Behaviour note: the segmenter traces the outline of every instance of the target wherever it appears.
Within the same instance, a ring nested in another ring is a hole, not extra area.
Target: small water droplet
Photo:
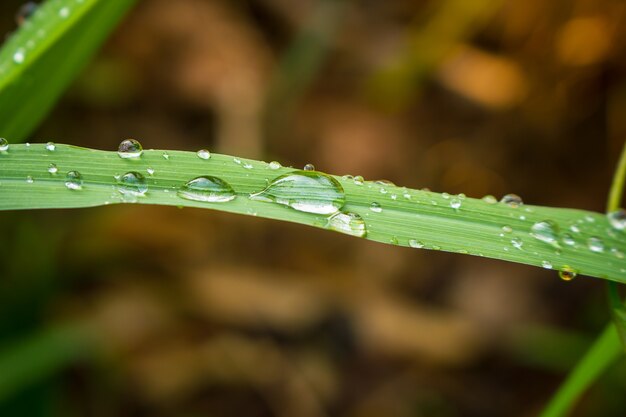
[[[523,205],[523,203],[522,198],[518,195],[512,193],[504,195],[500,201],[500,202],[509,206],[509,207],[516,208],[522,205]]]
[[[354,178],[354,176],[347,174],[341,177],[342,179],[347,181],[355,179]]]
[[[18,26],[22,26],[36,11],[38,7],[37,3],[31,1],[24,4],[19,8],[17,13],[15,17],[16,22]]]
[[[590,223],[594,223],[595,222],[595,218],[590,215],[586,215],[584,218],[586,222]]]
[[[69,171],[66,175],[66,179],[65,184],[66,188],[70,189],[71,190],[81,190],[82,188],[83,182],[82,175],[77,171]]]
[[[233,162],[236,164],[241,165],[241,160],[239,158],[235,157],[233,157]]]
[[[564,243],[569,246],[574,246],[576,242],[575,241],[575,240],[571,235],[566,233],[566,234],[563,235],[562,239],[563,243]]]
[[[59,11],[59,16],[64,19],[68,17],[70,13],[70,9],[67,7],[62,7]]]
[[[519,238],[516,237],[516,238],[511,239],[511,245],[517,249],[521,250],[523,245],[523,241]]]
[[[382,208],[380,204],[376,202],[372,202],[370,205],[370,210],[373,212],[378,213],[382,212]]]
[[[302,170],[282,175],[272,180],[264,190],[250,195],[251,200],[273,202],[288,206],[299,211],[320,214],[331,214],[337,212],[345,203],[345,193],[340,183],[334,178],[326,174],[315,171],[306,171]]]
[[[450,201],[450,207],[456,210],[457,210],[461,207],[462,203],[460,199],[456,198],[452,198]]]
[[[618,210],[607,213],[607,217],[612,227],[618,230],[622,230],[626,229],[626,211],[620,208]]]
[[[212,176],[200,176],[189,181],[180,188],[177,193],[178,196],[184,199],[197,201],[217,203],[230,201],[236,198],[236,194],[232,186],[222,179]]]
[[[558,232],[558,228],[556,224],[550,220],[546,220],[535,223],[531,228],[531,235],[536,239],[549,244],[557,248],[561,247],[560,246],[557,239]]]
[[[202,149],[197,151],[197,156],[201,159],[206,160],[210,159],[211,155],[209,151],[205,149]]]
[[[411,195],[408,193],[404,193],[403,196],[405,199],[409,200],[411,199]]]
[[[408,241],[410,247],[421,249],[419,248],[424,248],[424,243],[415,239],[410,239],[409,242]]]
[[[397,200],[397,195],[395,194],[391,194],[390,197],[392,200]]]
[[[50,163],[48,167],[47,172],[53,175],[57,174],[58,170],[57,166],[53,163]]]
[[[392,181],[384,179],[380,180],[375,181],[375,184],[379,185],[388,186],[395,186],[395,185]]]
[[[486,196],[482,197],[482,201],[483,201],[488,204],[493,204],[497,203],[497,200],[495,196],[491,195],[484,195]]]
[[[27,176],[26,178],[26,182],[30,184],[34,183],[34,180],[32,176]]]
[[[306,171],[315,171],[315,166],[313,164],[309,163],[305,165],[303,169]]]
[[[570,228],[571,231],[575,233],[580,233],[580,228],[576,225],[571,225]]]
[[[552,269],[553,267],[552,263],[546,260],[542,261],[542,267],[546,269]]]
[[[562,280],[566,281],[570,281],[576,277],[578,272],[574,269],[566,265],[562,267],[559,271],[559,276]]]
[[[20,64],[24,62],[25,58],[25,52],[24,48],[18,48],[13,55],[13,60],[16,64]]]
[[[441,246],[437,245],[433,245],[432,248],[432,249],[437,250],[441,250]]]
[[[124,139],[120,144],[118,148],[118,154],[121,158],[126,159],[135,159],[140,158],[143,152],[143,148],[139,141],[132,139]]]
[[[144,176],[137,172],[132,171],[124,174],[116,178],[117,182],[117,189],[120,193],[126,197],[134,198],[144,196],[148,189],[148,186]]]
[[[52,142],[47,142],[47,144],[45,146],[46,150],[51,151],[55,151],[56,147],[56,145]]]
[[[245,169],[253,169],[253,165],[247,162],[246,162],[242,164],[242,167]]]
[[[359,214],[349,212],[347,213],[338,212],[330,217],[328,220],[328,227],[333,230],[350,235],[358,237],[364,237],[367,233],[365,222]]]
[[[512,228],[509,226],[505,226],[507,225],[503,226],[502,227],[502,231],[506,233],[510,233],[512,232]]]
[[[390,243],[394,245],[398,245],[399,243],[399,242],[396,236],[392,236],[390,239]]]
[[[275,161],[271,161],[268,165],[268,167],[272,170],[277,170],[281,168],[281,164],[279,162]]]
[[[155,170],[153,168],[149,167],[146,170],[146,172],[151,176],[153,176],[155,172]]]
[[[446,192],[444,192],[441,194],[442,198],[447,199],[451,198],[450,197],[450,194]]]
[[[619,259],[623,259],[625,255],[624,254],[623,252],[616,248],[612,248],[610,251],[615,257]]]
[[[165,151],[162,155],[162,156],[165,160],[169,160],[169,154],[166,152]]]
[[[4,138],[0,138],[0,152],[4,152],[8,151],[9,147],[9,145],[8,141]]]
[[[353,181],[355,185],[356,185],[360,186],[364,184],[364,178],[362,176],[358,175],[356,176],[355,176]]]
[[[590,237],[587,241],[587,245],[589,249],[593,252],[600,253],[604,251],[604,244],[602,240],[600,238],[596,237]]]

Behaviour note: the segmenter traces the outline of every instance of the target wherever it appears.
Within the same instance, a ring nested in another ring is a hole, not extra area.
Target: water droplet
[[[563,235],[562,239],[563,243],[564,243],[569,246],[574,246],[576,242],[575,241],[575,240],[571,235],[566,233],[566,234]]]
[[[376,183],[374,184],[390,186],[395,186],[395,185],[392,181],[383,179],[382,180],[378,180],[374,182]]]
[[[155,172],[155,170],[153,168],[149,167],[146,170],[146,172],[151,176],[153,176]]]
[[[242,167],[245,169],[253,169],[253,165],[249,163],[245,162],[246,163],[243,163]]]
[[[482,197],[482,201],[483,201],[489,204],[493,204],[497,203],[497,198],[492,195],[484,195],[486,196]]]
[[[146,182],[145,177],[141,174],[137,172],[132,171],[124,174],[122,176],[116,177],[117,183],[117,190],[122,194],[127,197],[137,197],[144,196],[148,189],[148,186]]]
[[[623,252],[616,248],[612,248],[610,251],[615,257],[619,259],[623,259],[625,255],[624,254]]]
[[[456,198],[452,198],[450,201],[450,207],[456,210],[457,210],[461,207],[462,203],[460,199]]]
[[[209,151],[205,149],[202,149],[197,151],[197,156],[201,159],[206,160],[210,159],[211,155]]]
[[[395,194],[391,194],[390,197],[392,200],[397,200],[397,195]]]
[[[517,249],[521,250],[523,245],[523,241],[519,238],[516,237],[516,238],[511,239],[511,244]]]
[[[590,250],[597,253],[600,253],[604,251],[604,244],[600,238],[596,237],[590,237],[587,241],[587,245]]]
[[[70,13],[70,9],[67,7],[62,7],[59,11],[59,16],[64,19],[68,17]]]
[[[18,48],[13,55],[13,60],[16,64],[20,64],[24,62],[25,56],[25,52],[24,48]]]
[[[419,249],[424,247],[425,246],[424,243],[415,239],[410,239],[409,242],[408,241],[410,247]]]
[[[166,152],[165,151],[162,155],[162,156],[165,160],[169,160],[169,154]]]
[[[233,162],[236,164],[241,165],[241,160],[239,158],[235,157],[233,157]]]
[[[20,7],[15,17],[16,22],[18,26],[21,26],[34,14],[38,7],[38,4],[34,2],[27,2]]]
[[[34,183],[34,180],[32,176],[27,176],[26,178],[26,182],[30,184]]]
[[[524,204],[521,197],[515,194],[510,193],[512,194],[508,194],[504,195],[500,201],[500,202],[505,204],[509,206],[509,207],[516,208]]]
[[[411,195],[408,193],[404,193],[403,196],[405,199],[409,200],[411,199]]]
[[[378,213],[382,212],[382,208],[380,204],[376,202],[372,202],[370,205],[370,210],[373,212]]]
[[[53,163],[50,163],[48,167],[47,172],[53,175],[57,174],[58,170],[57,166]]]
[[[566,265],[562,267],[559,271],[559,276],[562,280],[566,281],[570,281],[576,277],[578,272],[574,269]]]
[[[561,247],[560,246],[557,239],[558,232],[558,228],[556,224],[550,220],[546,220],[535,223],[531,228],[531,236],[541,241],[549,244],[557,248]]]
[[[264,190],[250,195],[251,200],[273,202],[288,206],[299,211],[320,214],[331,214],[337,212],[345,203],[345,194],[342,186],[336,179],[326,174],[315,171],[305,171],[301,170],[282,175],[272,180]]]
[[[387,194],[388,192],[388,190],[383,187],[381,187],[379,191],[380,191],[381,194]]]
[[[506,233],[510,233],[512,232],[512,228],[509,226],[505,226],[507,225],[503,226],[502,227],[502,231]]]
[[[583,218],[589,223],[594,223],[595,221],[595,217],[594,219],[591,215],[587,215]]]
[[[328,220],[328,227],[333,230],[350,235],[358,237],[364,237],[367,232],[365,222],[359,214],[349,212],[347,213],[338,212],[330,217]]]
[[[268,165],[268,167],[272,170],[277,170],[281,168],[282,167],[280,163],[276,161],[271,161]]]
[[[315,166],[312,164],[309,163],[305,165],[303,169],[306,171],[315,171]]]
[[[576,225],[571,225],[570,228],[571,231],[575,233],[580,233],[580,228]]]
[[[56,147],[56,145],[52,142],[47,142],[47,144],[45,146],[46,150],[51,151],[55,151]]]
[[[626,211],[623,209],[618,209],[607,214],[607,217],[612,227],[618,230],[622,230],[626,229]]]
[[[121,158],[128,159],[137,159],[142,155],[143,151],[142,144],[141,146],[140,142],[134,139],[126,139],[121,142],[118,148],[118,154]]]
[[[447,199],[451,198],[450,197],[450,194],[446,192],[444,192],[441,194],[442,198]]]
[[[178,196],[184,199],[198,201],[217,203],[230,201],[236,198],[236,194],[233,188],[225,181],[219,178],[212,176],[200,176],[189,181],[180,188],[177,193]]]
[[[362,176],[358,175],[356,176],[355,176],[353,181],[355,185],[356,185],[360,186],[364,184],[364,178]]]
[[[83,182],[82,175],[77,171],[69,171],[66,175],[66,179],[65,184],[66,188],[70,189],[71,190],[81,190],[82,188]]]
[[[553,267],[552,263],[546,260],[544,260],[541,265],[542,265],[543,268],[548,269],[552,269]]]
[[[342,179],[347,181],[349,180],[353,180],[354,178],[354,176],[347,174],[342,176]]]
[[[9,145],[8,141],[4,138],[0,138],[0,152],[5,152],[9,149]]]

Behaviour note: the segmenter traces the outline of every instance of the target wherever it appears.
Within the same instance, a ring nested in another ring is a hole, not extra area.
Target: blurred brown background
[[[1,415],[369,417],[380,416],[534,416],[609,318],[602,281],[582,277],[570,283],[561,282],[553,271],[471,257],[388,246],[302,226],[202,210],[161,207],[121,206],[81,210],[3,213],[0,225],[0,247],[7,262],[0,262],[0,339],[7,345],[76,323],[87,326],[89,336],[57,340],[56,349],[69,357],[66,364],[0,402]],[[602,211],[614,165],[626,135],[625,4],[622,0],[444,0],[440,1],[242,0],[141,0],[94,60],[84,71],[32,139],[113,150],[124,137],[138,138],[146,148],[201,149],[299,166],[312,162],[321,171],[390,180],[398,184],[477,197],[517,192],[528,203]],[[623,363],[612,369],[583,399],[574,416],[625,416],[626,371]],[[11,31],[20,1],[2,0],[0,29]],[[33,361],[51,351],[44,348],[33,353]]]

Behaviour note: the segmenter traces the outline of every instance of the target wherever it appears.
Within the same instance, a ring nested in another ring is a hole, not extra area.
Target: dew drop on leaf
[[[587,241],[587,247],[593,252],[600,253],[604,251],[604,244],[602,240],[600,238],[596,237],[590,237]]]
[[[197,156],[201,159],[206,160],[210,159],[211,155],[209,151],[205,149],[202,149],[197,151]]]
[[[622,230],[626,229],[626,211],[623,209],[618,209],[607,214],[607,217],[612,227],[618,230]]]
[[[134,172],[128,172],[116,178],[117,182],[117,189],[123,196],[132,198],[144,196],[148,190],[148,186],[145,178],[142,174],[132,171]]]
[[[523,205],[523,203],[522,198],[518,195],[514,194],[510,193],[512,194],[508,194],[504,195],[500,201],[500,202],[509,206],[509,207],[516,208],[522,205]]]
[[[56,150],[56,145],[52,142],[47,142],[45,146],[46,150],[51,151],[51,152]]]
[[[365,222],[361,216],[355,213],[348,212],[348,213],[339,212],[332,215],[328,220],[328,228],[339,232],[358,237],[364,237],[367,233]]]
[[[177,195],[184,199],[197,201],[217,203],[230,201],[236,198],[236,194],[232,186],[222,179],[212,176],[200,176],[189,181],[185,184],[177,191]]]
[[[66,175],[66,179],[65,184],[66,188],[70,189],[71,190],[81,190],[82,188],[83,182],[82,175],[77,171],[69,171]]]
[[[57,174],[58,170],[56,164],[52,163],[48,166],[47,172],[53,175]]]
[[[315,171],[315,166],[313,164],[309,163],[303,167],[303,170],[308,171]]]
[[[559,276],[562,280],[566,281],[570,281],[574,279],[577,275],[577,271],[574,269],[566,265],[559,270]]]
[[[0,152],[4,152],[8,151],[9,147],[9,145],[8,141],[4,138],[0,138]]]
[[[118,148],[118,154],[121,158],[126,159],[135,159],[140,158],[143,152],[143,148],[139,141],[132,139],[126,139],[121,142]]]
[[[538,240],[549,244],[557,248],[561,247],[560,246],[557,239],[558,232],[558,228],[556,224],[549,220],[545,220],[536,223],[532,225],[531,230],[531,236]]]
[[[370,205],[370,210],[373,212],[378,213],[382,212],[382,208],[380,204],[376,202],[372,202]]]
[[[299,211],[320,214],[330,214],[338,212],[345,203],[345,193],[340,183],[334,178],[326,174],[315,171],[306,171],[302,170],[282,175],[272,180],[264,190],[252,194],[248,197],[253,200],[271,202],[288,206]]]

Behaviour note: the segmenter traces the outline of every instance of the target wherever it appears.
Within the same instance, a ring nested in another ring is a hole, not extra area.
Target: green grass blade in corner
[[[524,205],[513,207],[500,203],[417,190],[369,181],[361,183],[346,177],[335,177],[345,191],[345,204],[341,210],[359,215],[364,221],[368,239],[384,243],[476,255],[558,270],[570,268],[583,275],[598,277],[618,282],[626,282],[626,234],[611,227],[605,215],[581,210]],[[116,152],[94,150],[59,144],[52,152],[42,144],[26,145],[11,145],[8,151],[0,154],[0,210],[44,208],[78,208],[127,202],[116,189],[115,177],[134,170],[146,177],[148,193],[135,199],[137,203],[208,208],[328,228],[327,216],[299,211],[280,204],[251,200],[248,196],[265,188],[268,183],[280,175],[294,171],[290,168],[271,169],[268,163],[214,154],[206,161],[192,152],[148,150],[137,160],[120,158]],[[176,193],[185,182],[202,175],[216,176],[230,184],[238,197],[222,204],[182,199]],[[65,184],[66,172],[75,170],[82,174],[84,185],[81,190],[69,190]],[[553,236],[533,237],[533,225],[547,220],[554,224]],[[316,190],[298,190],[304,199]],[[49,164],[55,164],[58,171],[55,175],[48,172]]]
[[[6,42],[0,51],[0,136],[15,142],[24,141],[47,113],[61,94],[99,47],[127,10],[134,4],[135,0],[47,0],[37,10]]]

